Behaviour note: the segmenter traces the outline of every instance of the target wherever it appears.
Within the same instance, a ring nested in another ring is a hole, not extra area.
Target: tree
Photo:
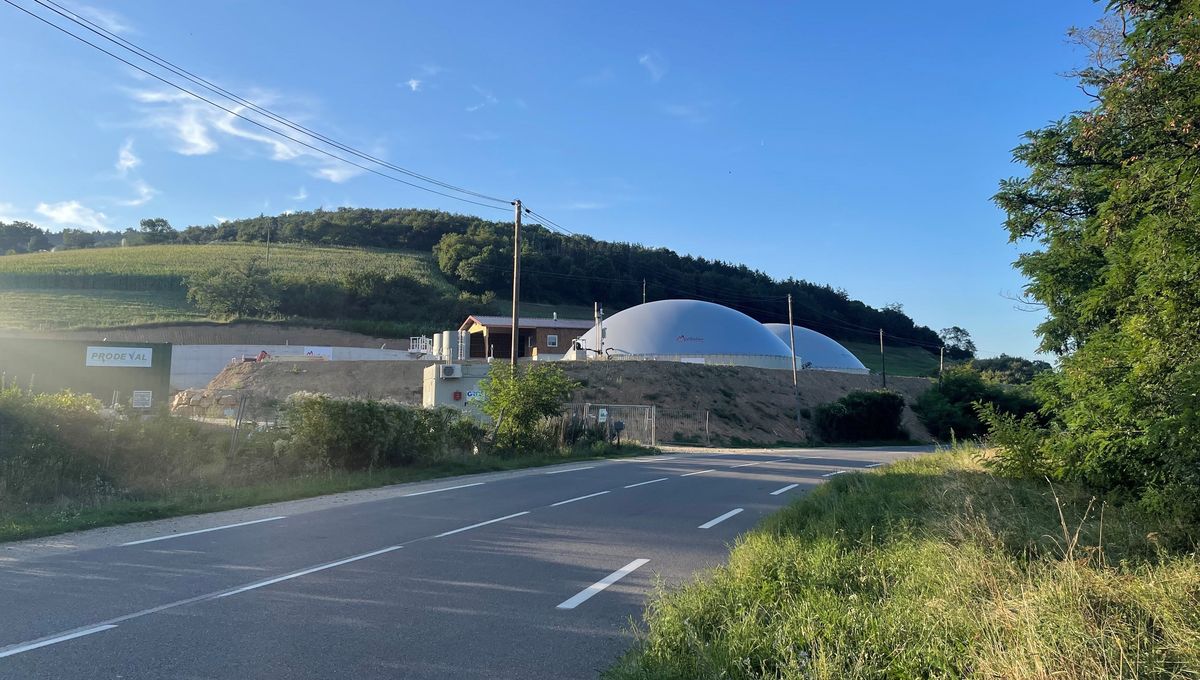
[[[993,383],[1012,385],[1022,385],[1031,383],[1037,376],[1054,369],[1049,363],[1041,360],[1030,360],[1019,357],[1002,354],[997,357],[986,359],[975,359],[970,363],[970,367],[979,372],[984,380]]]
[[[1074,74],[1093,106],[1027,135],[1013,156],[1028,168],[1028,175],[1003,181],[995,200],[1005,212],[1010,240],[1030,242],[1037,248],[1018,258],[1016,265],[1029,280],[1026,295],[1046,308],[1046,321],[1038,327],[1043,349],[1061,355],[1060,371],[1036,383],[1058,421],[1044,443],[1060,476],[1082,480],[1102,489],[1120,489],[1139,497],[1147,507],[1181,514],[1180,526],[1195,526],[1200,517],[1200,441],[1194,395],[1200,368],[1200,210],[1200,153],[1200,67],[1196,1],[1130,0],[1110,4],[1110,17],[1095,27],[1072,35],[1090,50],[1090,62]]]
[[[482,396],[479,408],[493,420],[493,441],[502,449],[515,452],[523,448],[545,448],[551,443],[539,440],[537,428],[543,420],[562,414],[563,405],[579,384],[569,379],[560,367],[552,364],[536,363],[530,366],[513,368],[509,363],[495,363],[479,386]]]
[[[27,243],[27,252],[37,252],[50,250],[52,246],[47,236],[43,233],[37,233],[30,237],[29,241]]]
[[[956,360],[963,360],[973,358],[976,351],[976,347],[967,330],[958,326],[953,326],[941,330],[939,336],[946,350],[947,357]]]
[[[178,234],[171,226],[167,220],[163,218],[149,218],[140,220],[140,229],[143,243],[148,244],[160,244],[175,240]]]
[[[96,242],[96,238],[94,234],[77,229],[67,228],[62,230],[62,236],[63,248],[67,249],[88,248],[94,246]]]
[[[278,304],[271,278],[261,258],[256,256],[240,264],[233,264],[189,277],[187,283],[189,300],[213,317],[239,317],[264,316],[274,311]]]

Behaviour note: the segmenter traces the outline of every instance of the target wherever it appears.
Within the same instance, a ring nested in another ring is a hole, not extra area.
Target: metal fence
[[[567,405],[563,417],[562,436],[565,440],[586,430],[598,438],[654,446],[661,444],[676,444],[709,445],[712,440],[709,433],[710,417],[708,410],[698,409],[671,409],[648,405],[634,405],[584,403]]]
[[[709,410],[699,409],[655,408],[657,438],[659,443],[670,444],[684,444],[710,446],[712,440],[710,432],[711,417]]]

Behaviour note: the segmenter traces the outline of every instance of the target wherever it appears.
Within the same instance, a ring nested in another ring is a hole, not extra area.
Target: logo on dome
[[[688,336],[684,334],[680,334],[682,335],[677,336],[676,341],[682,343],[701,343],[705,340],[701,337]]]

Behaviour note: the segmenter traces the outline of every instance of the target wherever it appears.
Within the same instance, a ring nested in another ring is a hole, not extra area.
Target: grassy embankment
[[[840,476],[796,502],[738,540],[728,564],[677,590],[661,592],[649,605],[639,645],[606,676],[612,680],[639,678],[1071,678],[1200,678],[1200,566],[1195,549],[1170,544],[1170,529],[1094,499],[1080,488],[998,478],[986,473],[968,448],[894,464],[869,473]]]
[[[73,250],[0,257],[0,327],[38,330],[122,326],[154,322],[200,320],[206,316],[187,301],[181,280],[190,275],[265,254],[263,244],[216,243],[203,245],[169,245]],[[429,254],[279,243],[271,247],[270,270],[281,282],[335,282],[348,272],[370,270],[405,276],[443,291],[456,291],[437,269]]]
[[[0,508],[0,543],[107,526],[213,512],[364,489],[469,474],[512,470],[581,461],[646,455],[657,451],[634,445],[612,447],[602,455],[570,456],[559,454],[541,454],[507,458],[480,455],[477,459],[438,463],[417,467],[384,468],[368,471],[334,470],[253,484],[220,488],[211,486],[174,489],[155,496],[136,500],[114,499],[96,503],[72,502],[22,509]]]
[[[938,356],[921,347],[897,347],[887,346],[885,351],[888,375],[926,377],[936,374],[938,367]],[[838,341],[849,350],[868,368],[875,372],[880,372],[882,365],[878,342]]]

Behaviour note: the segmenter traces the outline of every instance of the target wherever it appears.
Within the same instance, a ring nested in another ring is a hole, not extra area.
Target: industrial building
[[[763,324],[736,310],[710,302],[678,299],[654,301],[623,310],[602,322],[602,334],[594,326],[576,340],[577,349],[567,355],[570,359],[599,358],[610,360],[651,360],[788,369],[792,368],[791,338],[786,324]],[[846,348],[827,336],[803,327],[795,326],[796,366],[809,369],[869,374],[868,369]]]
[[[798,365],[806,369],[865,374],[870,372],[855,355],[836,341],[820,333],[801,326],[792,326]],[[790,333],[788,324],[769,323],[763,325],[779,339],[790,346]]]
[[[639,305],[622,311],[603,321],[603,335],[594,327],[578,339],[578,343],[585,355],[613,360],[632,359],[752,366],[767,368],[791,368],[790,348],[756,320],[740,312],[724,306],[699,300],[660,300]]]
[[[559,358],[570,346],[570,341],[582,331],[592,328],[593,322],[588,320],[560,319],[556,315],[552,318],[521,317],[519,321],[518,358],[535,356]],[[476,359],[499,358],[511,359],[512,317],[501,316],[471,315],[461,325],[459,331],[467,333],[469,345],[464,358]]]

